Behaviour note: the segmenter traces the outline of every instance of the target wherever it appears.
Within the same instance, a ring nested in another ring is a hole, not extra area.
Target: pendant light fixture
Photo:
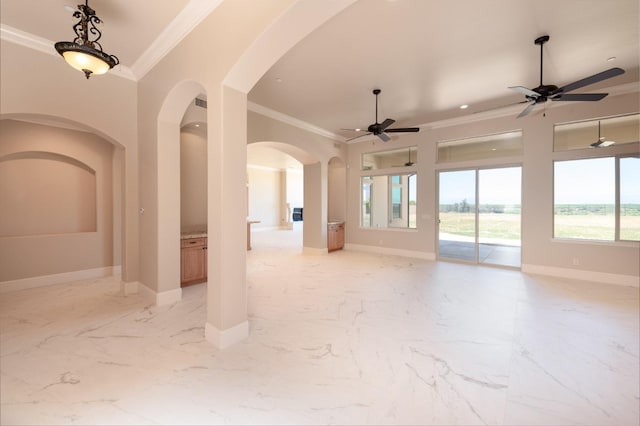
[[[93,9],[88,6],[88,0],[85,0],[85,4],[78,5],[78,10],[74,12],[73,17],[80,20],[73,27],[76,37],[73,42],[63,41],[55,43],[55,49],[65,60],[70,65],[74,68],[84,73],[87,79],[93,74],[104,74],[119,63],[118,57],[104,53],[101,44],[97,41],[101,38],[102,33],[95,25],[103,23]]]
[[[598,140],[590,145],[592,147],[596,148],[603,147],[607,147],[615,144],[615,141],[611,141],[607,140],[604,136],[601,136],[601,123],[599,119],[598,124]]]

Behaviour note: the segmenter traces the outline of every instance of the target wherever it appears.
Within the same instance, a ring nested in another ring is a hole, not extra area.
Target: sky
[[[509,167],[493,169],[479,170],[479,202],[485,204],[512,204],[519,205],[521,201],[521,167]],[[452,204],[466,199],[469,204],[475,203],[475,170],[463,170],[465,171],[441,172],[439,177],[440,183],[440,204]]]
[[[615,166],[616,162],[614,156],[584,160],[556,161],[554,167],[554,203],[559,204],[615,204],[615,181],[616,177]],[[479,187],[479,202],[483,204],[520,204],[521,196],[521,167],[509,167],[508,168],[482,169],[478,171]],[[466,199],[468,203],[475,203],[475,170],[462,170],[464,171],[441,172],[439,176],[440,184],[440,204],[452,204]],[[622,157],[620,161],[621,203],[640,203],[640,157]]]
[[[615,157],[607,157],[584,160],[556,161],[554,168],[554,198],[556,204],[615,204]],[[632,157],[620,159],[621,203],[640,203],[640,158]]]

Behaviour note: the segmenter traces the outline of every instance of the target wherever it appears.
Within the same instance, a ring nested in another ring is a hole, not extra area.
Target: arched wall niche
[[[5,201],[0,208],[2,227],[0,234],[0,282],[7,288],[17,289],[57,283],[55,276],[63,274],[73,281],[75,276],[101,276],[121,273],[124,262],[123,240],[124,236],[123,206],[124,202],[124,150],[120,144],[85,125],[67,119],[49,116],[25,114],[3,114],[0,129],[0,197]]]
[[[85,163],[72,157],[53,152],[39,151],[22,151],[0,157],[0,181],[12,183],[0,185],[0,199],[4,201],[0,211],[0,237],[20,237],[59,234],[68,234],[97,231],[97,193],[96,170]]]

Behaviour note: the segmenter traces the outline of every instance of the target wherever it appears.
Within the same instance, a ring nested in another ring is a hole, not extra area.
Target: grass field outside
[[[579,239],[610,241],[615,240],[615,219],[613,215],[575,214],[571,215],[554,215],[554,238]],[[520,240],[521,236],[520,223],[520,215],[504,213],[481,213],[479,219],[479,239],[491,239]],[[462,213],[450,212],[440,212],[440,234],[449,234],[475,238],[475,214],[471,212]],[[621,216],[621,231],[620,240],[640,241],[640,216]]]

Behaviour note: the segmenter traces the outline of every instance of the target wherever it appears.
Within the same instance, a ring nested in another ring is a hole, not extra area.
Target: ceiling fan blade
[[[608,93],[588,93],[584,94],[560,94],[552,98],[553,101],[598,101],[602,99],[608,95]]]
[[[416,127],[411,127],[413,128],[400,128],[386,129],[385,132],[390,133],[396,133],[415,132],[419,132],[420,128]]]
[[[340,130],[347,131],[365,132],[367,132],[367,130],[366,129],[358,128],[340,128]]]
[[[566,93],[588,85],[593,84],[622,74],[626,72],[620,68],[615,67],[577,81],[564,86],[556,90],[553,94],[560,93]]]
[[[540,94],[532,90],[522,86],[511,86],[508,88],[516,91],[529,97],[536,98],[540,96]]]
[[[536,104],[537,103],[533,102],[525,108],[517,117],[518,119],[527,115],[532,111]]]
[[[384,131],[386,128],[396,122],[395,121],[395,120],[388,118],[387,118],[380,124],[379,125],[379,129],[380,131]]]
[[[392,139],[386,134],[387,133],[382,132],[376,135],[382,140],[382,141],[387,142]]]
[[[367,136],[372,134],[373,133],[369,132],[368,133],[356,136],[345,140],[345,142],[348,142],[362,137]]]

